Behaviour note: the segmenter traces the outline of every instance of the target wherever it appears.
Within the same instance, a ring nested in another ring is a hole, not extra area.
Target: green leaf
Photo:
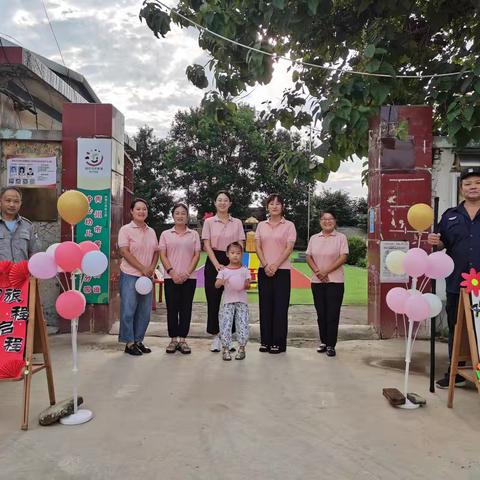
[[[332,153],[333,154],[328,155],[325,160],[324,163],[330,171],[336,172],[339,168],[341,163],[341,159],[340,156]]]
[[[476,93],[480,94],[480,80],[479,80],[474,84],[474,88],[476,92]]]
[[[371,4],[371,0],[361,0],[357,10],[358,15],[359,15],[365,11],[370,5]]]
[[[308,10],[309,12],[312,16],[316,14],[319,3],[319,0],[308,0]]]
[[[285,0],[273,0],[273,6],[278,9],[283,10],[285,6]]]
[[[373,73],[377,72],[378,71],[381,64],[381,61],[378,59],[374,58],[367,63],[365,68],[366,72]]]
[[[377,105],[382,105],[388,96],[390,92],[390,87],[384,83],[380,83],[371,89],[371,94],[374,100]]]
[[[360,118],[360,114],[358,110],[353,109],[351,112],[350,116],[350,120],[352,127],[355,127],[356,124]]]
[[[453,139],[457,133],[462,127],[461,121],[455,120],[449,125],[448,129],[448,133],[449,137]]]
[[[463,114],[464,118],[468,121],[470,121],[475,111],[475,109],[473,105],[469,105],[465,110]]]
[[[447,119],[450,123],[451,122],[456,118],[458,117],[461,112],[461,109],[459,108],[456,109],[451,111],[450,110],[447,114]]]
[[[365,57],[368,58],[372,58],[374,57],[376,48],[375,45],[371,44],[370,44],[365,48],[364,53]]]

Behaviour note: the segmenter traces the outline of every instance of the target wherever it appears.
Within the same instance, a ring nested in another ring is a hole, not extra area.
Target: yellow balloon
[[[85,218],[89,209],[89,201],[84,193],[74,190],[67,190],[58,198],[57,205],[57,209],[59,214],[63,220],[71,225],[75,225]]]
[[[405,271],[403,265],[404,260],[406,253],[402,251],[398,250],[392,250],[387,256],[385,260],[386,265],[389,271],[394,274],[401,275],[405,274]]]
[[[417,231],[422,232],[430,228],[433,223],[434,219],[434,214],[433,210],[431,206],[423,203],[413,205],[408,211],[407,216],[408,223]]]

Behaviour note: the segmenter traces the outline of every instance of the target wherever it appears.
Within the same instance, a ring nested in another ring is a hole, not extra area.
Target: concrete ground
[[[369,340],[379,338],[372,326],[368,324],[367,306],[342,306],[339,330],[339,340]],[[314,305],[290,305],[289,310],[289,319],[288,336],[289,344],[296,345],[298,341],[311,340],[317,341],[319,335]],[[212,338],[206,333],[207,303],[194,303],[189,336],[196,338]],[[163,337],[167,336],[167,316],[165,303],[158,303],[156,311],[152,312],[151,320],[147,331],[147,335]],[[258,304],[249,304],[250,316],[250,339],[258,341],[260,337]],[[119,326],[118,320],[112,327],[110,333],[118,336]]]
[[[85,407],[92,409],[96,417],[85,425],[68,427],[58,424],[48,427],[38,426],[37,416],[48,404],[44,372],[35,375],[33,381],[30,431],[20,431],[21,383],[0,383],[0,479],[108,479],[241,480],[245,479],[280,480],[331,478],[335,480],[352,479],[429,479],[480,479],[479,432],[480,428],[479,397],[475,390],[458,389],[453,410],[446,407],[447,391],[428,392],[428,342],[418,341],[414,351],[410,389],[427,398],[428,406],[414,411],[393,409],[382,396],[382,387],[402,387],[404,340],[374,341],[349,341],[338,343],[336,359],[320,355],[311,348],[289,348],[287,353],[274,356],[257,352],[258,344],[250,343],[245,361],[222,362],[220,355],[208,352],[208,340],[191,340],[192,356],[166,355],[164,349],[168,339],[148,338],[153,353],[138,358],[125,355],[113,336],[81,334],[79,341],[80,363],[80,393],[85,397]],[[59,335],[50,338],[57,398],[63,399],[70,395],[70,335]],[[443,371],[446,360],[445,344],[438,344],[439,371]]]

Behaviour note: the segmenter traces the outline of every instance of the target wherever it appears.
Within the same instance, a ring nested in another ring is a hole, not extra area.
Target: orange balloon
[[[86,217],[89,209],[89,201],[85,194],[76,190],[67,190],[58,198],[57,205],[57,209],[59,214],[63,220],[71,225],[76,225]]]

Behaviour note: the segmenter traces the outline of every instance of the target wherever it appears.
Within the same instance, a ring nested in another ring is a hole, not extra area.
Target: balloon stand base
[[[87,409],[79,409],[76,413],[66,416],[60,419],[60,423],[64,425],[77,425],[85,423],[89,421],[93,418],[93,412]]]
[[[397,405],[396,408],[411,410],[419,408],[421,406],[418,404],[412,403],[410,400],[406,399],[404,404],[401,405]]]

